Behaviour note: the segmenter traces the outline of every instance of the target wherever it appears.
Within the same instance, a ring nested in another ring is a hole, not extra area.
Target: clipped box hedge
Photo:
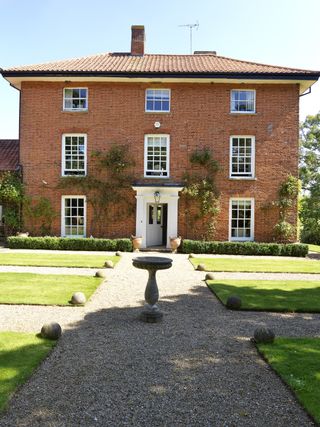
[[[38,249],[61,250],[90,251],[115,251],[132,252],[132,244],[130,239],[108,239],[86,238],[73,238],[49,237],[18,237],[12,236],[7,238],[9,249]]]
[[[253,255],[276,256],[305,257],[308,253],[308,246],[304,244],[291,244],[269,243],[245,242],[226,242],[204,241],[198,241],[185,239],[182,243],[182,253],[209,254],[218,254],[241,255]]]

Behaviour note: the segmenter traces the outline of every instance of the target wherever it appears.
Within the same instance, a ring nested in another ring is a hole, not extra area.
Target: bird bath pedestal
[[[162,270],[171,268],[172,264],[172,259],[168,258],[160,257],[154,257],[138,257],[133,259],[133,266],[137,268],[142,269],[148,270],[149,276],[145,291],[145,297],[146,303],[140,317],[144,321],[150,323],[154,323],[158,322],[162,319],[163,315],[156,303],[158,302],[159,297],[159,293],[157,284],[156,279],[156,274],[157,270]]]

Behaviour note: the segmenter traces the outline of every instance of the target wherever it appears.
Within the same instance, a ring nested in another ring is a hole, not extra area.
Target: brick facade
[[[288,174],[298,175],[298,118],[299,84],[248,84],[244,85],[226,84],[189,83],[151,84],[147,83],[87,82],[68,83],[58,82],[31,82],[23,81],[21,89],[20,140],[21,148],[20,157],[27,194],[33,197],[42,196],[48,197],[57,213],[51,233],[59,236],[61,232],[61,195],[80,195],[84,194],[57,189],[61,174],[62,138],[63,133],[87,133],[88,175],[94,166],[89,153],[96,150],[105,151],[113,143],[126,145],[136,163],[135,172],[140,182],[181,182],[184,173],[189,167],[189,155],[197,148],[210,148],[221,167],[217,175],[217,185],[221,193],[221,211],[217,219],[216,240],[228,240],[229,228],[229,201],[231,197],[249,197],[255,199],[255,228],[254,235],[256,241],[271,241],[273,237],[273,228],[278,219],[277,209],[263,209],[266,204],[277,199],[278,188]],[[144,179],[144,134],[170,134],[170,179]],[[241,180],[229,179],[229,140],[231,135],[255,135],[255,180]],[[145,113],[145,88],[171,88],[171,113]],[[230,89],[256,89],[256,114],[230,114]],[[63,112],[63,88],[67,87],[88,87],[88,112]],[[103,225],[100,235],[106,237],[121,237],[135,234],[136,219],[134,211],[128,218],[122,219],[115,213],[113,220]],[[197,238],[186,222],[184,216],[184,203],[180,198],[178,212],[178,233],[185,238]],[[92,211],[88,204],[87,215],[87,236],[91,234]],[[296,205],[291,211],[289,217],[290,222],[295,225],[297,220]],[[133,189],[127,196],[135,204],[135,193]],[[162,123],[158,130],[154,126],[155,121]]]

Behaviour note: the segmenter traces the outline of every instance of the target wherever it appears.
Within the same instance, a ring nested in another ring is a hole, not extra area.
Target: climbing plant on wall
[[[84,177],[76,176],[64,177],[60,179],[59,188],[76,188],[83,194],[87,195],[87,203],[92,206],[92,221],[91,219],[89,234],[101,233],[101,232],[108,222],[126,218],[133,212],[135,199],[126,196],[126,192],[132,191],[132,184],[134,177],[132,170],[135,162],[130,158],[130,154],[127,145],[123,145],[113,144],[108,151],[96,151],[91,153],[92,162],[90,166],[91,173]]]
[[[5,230],[5,234],[10,235],[21,229],[22,225],[21,214],[21,207],[24,195],[23,186],[19,172],[6,172],[0,176],[0,204],[4,207],[3,219]]]
[[[219,164],[213,157],[212,152],[207,148],[199,149],[193,152],[190,157],[190,172],[185,173],[184,178],[185,186],[182,192],[186,201],[186,208],[185,213],[187,222],[191,225],[195,233],[197,233],[199,238],[208,240],[214,237],[216,225],[216,217],[220,210],[220,194],[217,188],[215,180],[215,175],[219,168]]]

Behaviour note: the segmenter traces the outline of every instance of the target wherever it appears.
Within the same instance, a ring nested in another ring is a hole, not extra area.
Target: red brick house
[[[93,208],[87,202],[88,194],[84,194],[75,188],[66,192],[57,185],[64,176],[83,176],[93,174],[94,164],[90,153],[96,150],[107,150],[111,143],[125,145],[135,163],[135,181],[124,197],[135,204],[135,212],[123,219],[115,215],[105,223],[98,235],[106,237],[143,236],[143,246],[169,245],[169,237],[179,235],[185,238],[199,238],[198,231],[186,221],[185,203],[181,195],[184,185],[184,173],[190,169],[190,155],[196,149],[209,148],[220,166],[216,176],[216,185],[220,192],[220,212],[216,220],[215,240],[241,240],[272,241],[278,212],[266,211],[265,206],[272,201],[277,200],[279,187],[289,174],[298,176],[298,128],[299,96],[306,92],[319,77],[319,72],[259,64],[217,56],[215,52],[196,52],[192,55],[169,55],[145,54],[144,26],[132,26],[131,53],[109,53],[43,64],[18,67],[2,70],[3,77],[21,92],[20,123],[20,161],[27,193],[32,197],[41,195],[48,198],[58,214],[53,223],[52,234],[66,236],[98,236],[92,229]],[[298,218],[295,205],[289,212],[288,220],[295,225]]]

